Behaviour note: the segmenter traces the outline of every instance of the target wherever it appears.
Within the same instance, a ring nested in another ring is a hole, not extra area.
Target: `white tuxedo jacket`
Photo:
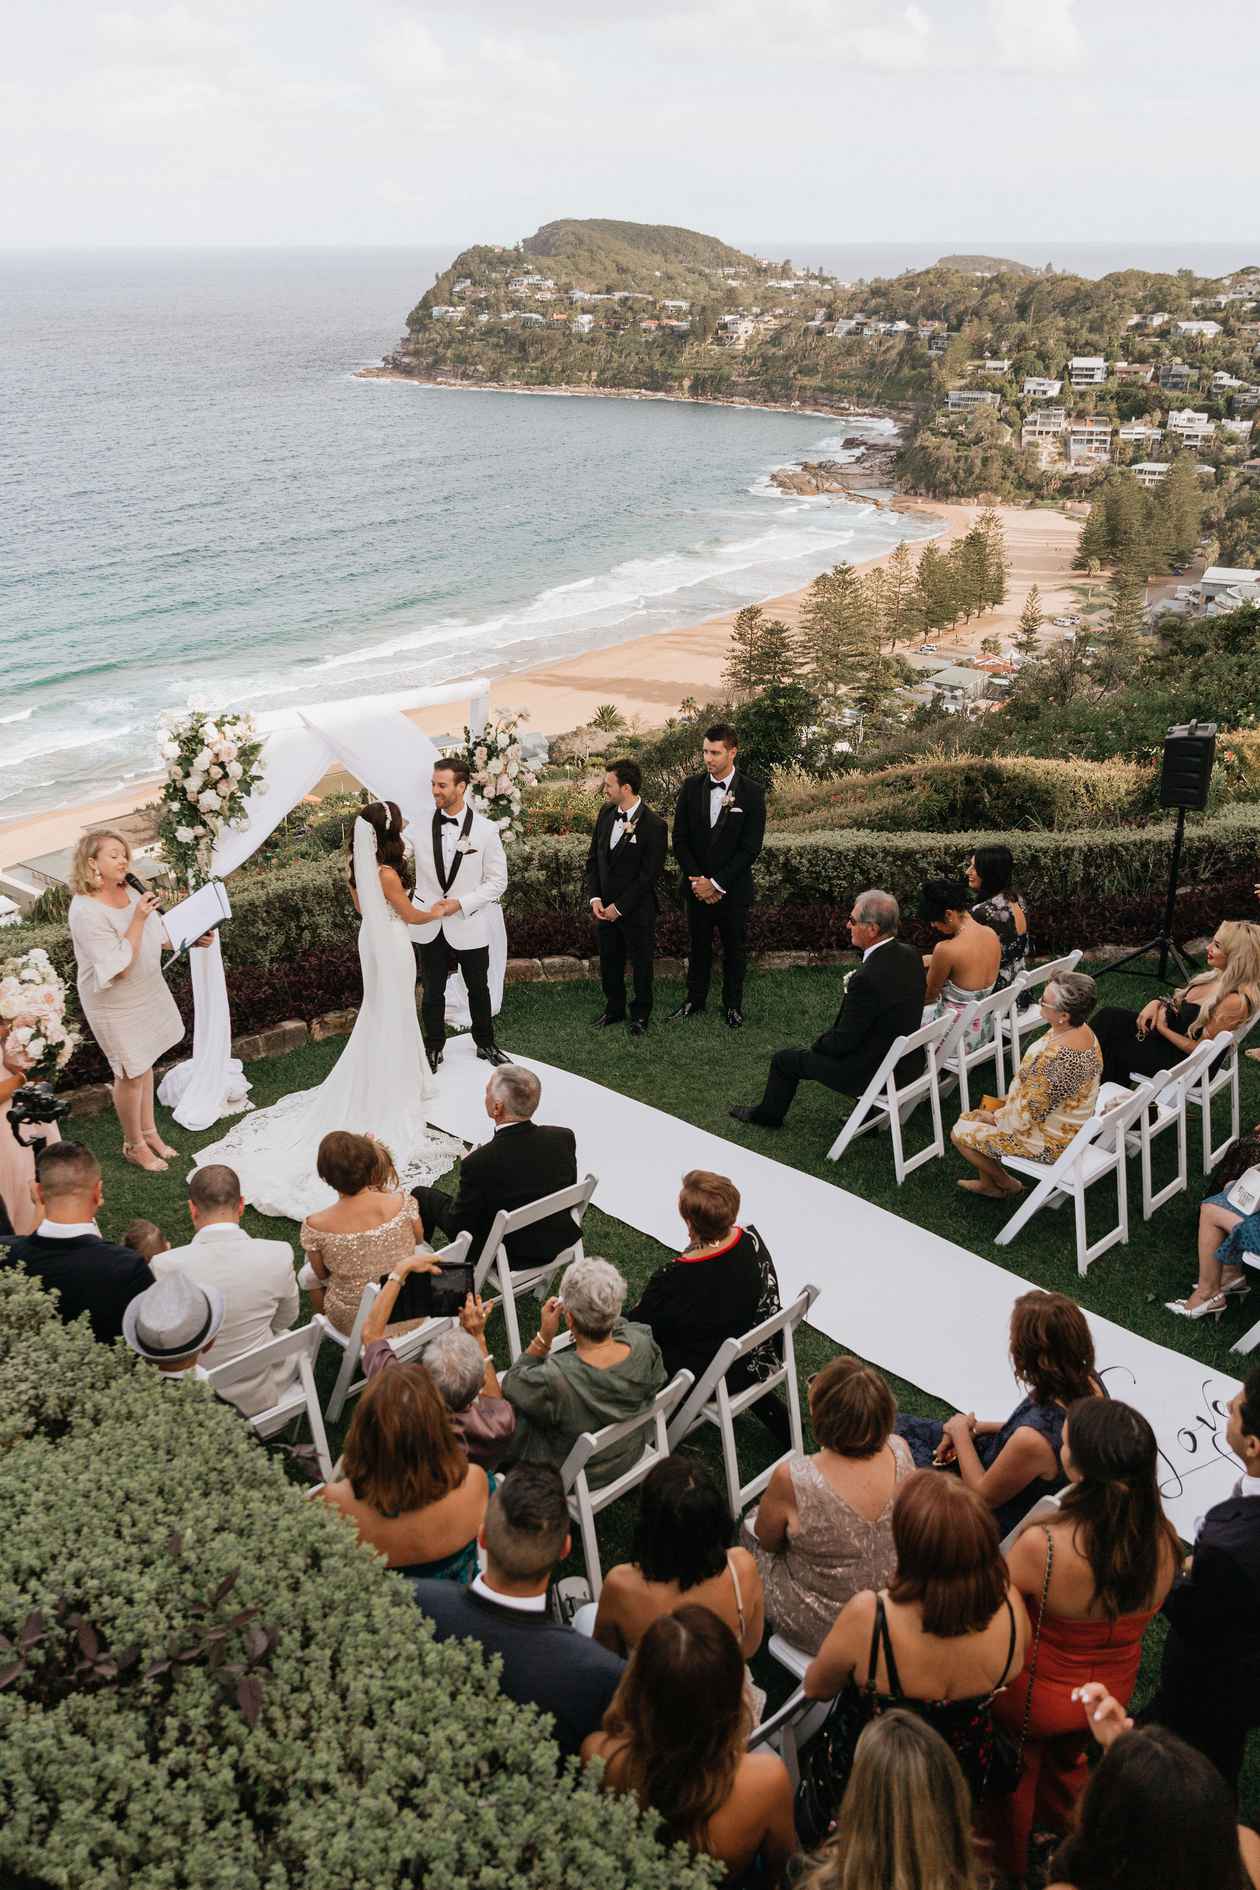
[[[435,862],[432,818],[406,831],[414,851],[416,882],[413,904],[428,909],[444,898],[459,899],[460,911],[444,919],[408,928],[414,943],[428,943],[441,932],[454,950],[468,950],[489,945],[490,935],[486,910],[501,900],[508,883],[507,859],[496,825],[475,811],[467,837],[468,851],[456,854],[454,875],[444,893]]]
[[[150,1264],[155,1278],[178,1271],[195,1284],[216,1286],[224,1295],[224,1319],[207,1359],[210,1366],[225,1364],[293,1327],[300,1306],[293,1252],[286,1242],[249,1237],[236,1223],[216,1223],[198,1230],[190,1244],[156,1256]],[[253,1416],[277,1402],[297,1369],[292,1365],[262,1368],[252,1379],[240,1381],[227,1396],[246,1416]]]

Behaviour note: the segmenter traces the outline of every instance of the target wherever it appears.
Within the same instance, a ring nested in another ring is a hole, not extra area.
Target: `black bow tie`
[[[727,784],[724,782],[711,782],[710,787],[710,792],[725,792]]]
[[[448,824],[458,827],[460,824],[458,817],[442,815],[441,820],[444,825]]]

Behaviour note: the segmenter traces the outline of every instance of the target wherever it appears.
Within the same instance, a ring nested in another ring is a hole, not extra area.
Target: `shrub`
[[[306,1501],[233,1413],[201,1386],[163,1387],[152,1368],[59,1322],[51,1299],[20,1274],[0,1273],[0,1410],[22,1409],[18,1424],[7,1418],[0,1465],[0,1633],[29,1642],[0,1696],[0,1882],[71,1890],[282,1890],[347,1890],[360,1884],[459,1890],[522,1884],[555,1890],[598,1883],[610,1890],[694,1890],[715,1880],[711,1866],[662,1849],[630,1799],[599,1795],[589,1776],[560,1766],[548,1719],[506,1700],[479,1648],[434,1641],[407,1588],[323,1505]]]
[[[794,780],[783,783],[773,802],[772,820],[776,832],[857,827],[872,831],[945,831],[999,823],[1006,827],[1033,827],[1060,831],[1132,823],[1155,813],[1157,771],[1141,763],[1118,761],[1095,763],[1028,758],[945,757],[929,753],[918,761],[825,781]]]

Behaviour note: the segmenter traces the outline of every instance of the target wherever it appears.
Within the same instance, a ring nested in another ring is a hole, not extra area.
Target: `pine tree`
[[[862,582],[865,591],[872,633],[877,650],[882,648],[885,638],[889,596],[889,582],[886,570],[879,565],[864,574]]]
[[[1036,660],[1041,651],[1040,632],[1044,620],[1040,605],[1039,589],[1035,583],[1030,588],[1019,618],[1015,647],[1025,662]]]
[[[1157,494],[1165,522],[1170,562],[1176,564],[1187,564],[1193,557],[1198,545],[1202,525],[1203,499],[1198,473],[1189,457],[1182,455],[1175,458]]]
[[[985,582],[983,601],[984,608],[997,608],[1005,601],[1007,585],[1008,566],[1004,528],[999,514],[991,505],[982,511],[977,521],[977,528],[983,533],[986,549]]]
[[[1133,680],[1140,658],[1140,638],[1144,628],[1145,576],[1136,562],[1128,561],[1117,568],[1110,586],[1110,607],[1107,619],[1092,638],[1094,672],[1103,689],[1110,690]]]
[[[757,636],[754,665],[757,688],[784,685],[797,680],[800,666],[796,655],[792,633],[786,623],[779,619],[765,619],[760,623]]]
[[[902,540],[889,557],[885,567],[887,579],[886,604],[883,628],[890,649],[895,651],[898,641],[907,641],[915,635],[919,625],[916,603],[916,581],[914,561],[909,543]]]
[[[761,606],[749,606],[739,611],[734,620],[723,678],[724,683],[735,695],[743,695],[753,692],[757,686],[757,671],[756,658],[758,634],[763,614]]]
[[[870,617],[869,598],[859,574],[847,563],[843,563],[820,575],[809,586],[801,615],[796,649],[810,680],[821,693],[832,695],[849,686],[877,651]]]
[[[1088,570],[1092,564],[1104,562],[1108,554],[1108,545],[1105,515],[1102,504],[1095,500],[1083,525],[1072,567],[1078,570]]]
[[[965,622],[982,612],[987,602],[989,547],[986,535],[978,522],[950,549],[949,558],[954,579],[957,604]]]
[[[925,639],[931,632],[943,629],[955,621],[958,615],[955,574],[948,558],[934,543],[929,542],[920,554],[916,574],[916,586],[919,622]]]

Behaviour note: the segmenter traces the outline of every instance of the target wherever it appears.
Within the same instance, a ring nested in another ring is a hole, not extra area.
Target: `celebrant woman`
[[[78,968],[77,992],[85,1021],[113,1071],[113,1099],[123,1134],[123,1156],[130,1163],[151,1172],[164,1172],[177,1153],[157,1132],[154,1109],[154,1063],[184,1036],[185,1025],[163,978],[161,957],[166,938],[155,897],[126,885],[132,851],[123,836],[108,830],[86,834],[75,847],[70,877],[73,894],[69,909],[69,925]]]
[[[424,1103],[435,1087],[423,1046],[415,1000],[415,964],[409,928],[438,916],[411,903],[412,878],[403,840],[403,817],[394,802],[374,802],[362,809],[353,824],[349,878],[350,892],[361,919],[358,942],[364,993],[351,1037],[323,1083],[245,1117],[224,1138],[197,1152],[196,1166],[225,1163],[239,1174],[244,1199],[265,1214],[303,1221],[337,1202],[337,1192],[317,1173],[316,1162],[321,1139],[336,1129],[371,1136],[388,1150],[402,1191],[438,1180],[462,1151],[462,1144],[429,1129]]]

